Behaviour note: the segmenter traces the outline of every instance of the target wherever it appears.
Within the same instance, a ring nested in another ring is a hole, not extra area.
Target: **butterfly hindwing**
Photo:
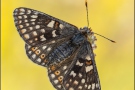
[[[54,87],[58,90],[65,90],[63,86],[63,80],[66,74],[70,68],[71,67],[71,63],[72,63],[75,57],[80,49],[81,48],[77,48],[72,55],[61,63],[57,64],[53,64],[48,67],[48,76],[50,80],[50,81]]]
[[[58,90],[63,90],[64,89],[62,83],[63,83],[63,79],[66,73],[67,72],[69,67],[70,67],[71,61],[69,62],[65,63],[67,64],[59,65],[54,65],[56,64],[49,66],[48,71],[48,76],[50,80],[50,81],[54,87]]]
[[[44,44],[37,46],[31,46],[27,44],[25,45],[26,53],[30,60],[34,61],[32,62],[39,64],[37,65],[47,66],[51,64],[58,64],[62,62],[66,59],[70,57],[74,52],[74,51],[78,49],[78,46],[74,45],[72,42],[73,41],[67,38],[69,37],[65,38],[69,40],[64,41],[56,42]]]
[[[46,58],[48,55],[53,49],[55,47],[54,44],[49,44],[38,46],[31,46],[27,44],[25,44],[26,53],[30,60],[37,64],[42,66],[46,66],[49,62]]]
[[[14,10],[14,18],[15,24],[20,35],[24,40],[27,44],[34,46],[44,44],[49,42],[52,41],[60,39],[65,38],[68,36],[73,36],[74,33],[78,32],[77,26],[76,28],[75,26],[58,19],[46,14],[32,9],[21,7]]]
[[[96,65],[94,59],[94,54],[92,50],[92,48],[88,42],[86,44],[85,42],[82,46],[82,47],[76,57],[73,61],[74,63],[73,62],[70,68],[66,74],[63,80],[63,86],[65,89],[66,90],[101,90],[100,88],[100,84],[98,75]]]

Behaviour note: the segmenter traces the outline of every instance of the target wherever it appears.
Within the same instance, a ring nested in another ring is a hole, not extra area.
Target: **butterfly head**
[[[90,43],[93,49],[95,49],[97,47],[95,43],[96,39],[97,40],[95,36],[94,37],[94,32],[92,32],[92,29],[87,27],[82,27],[84,28],[80,28],[80,30],[82,33],[87,39]]]

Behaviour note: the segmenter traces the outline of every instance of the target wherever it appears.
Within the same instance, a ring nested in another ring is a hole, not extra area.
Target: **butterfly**
[[[19,34],[25,42],[25,47],[26,53],[29,59],[33,62],[39,65],[46,67],[48,71],[48,76],[53,86],[58,90],[101,90],[100,82],[96,66],[95,59],[95,55],[93,51],[96,47],[95,43],[96,39],[96,38],[93,33],[91,28],[86,27],[78,29],[77,27],[64,21],[51,16],[42,12],[36,10],[23,7],[20,7],[15,9],[13,13],[15,25]]]

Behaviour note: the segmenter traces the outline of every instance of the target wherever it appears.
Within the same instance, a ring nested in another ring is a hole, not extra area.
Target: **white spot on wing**
[[[87,84],[85,84],[85,89],[87,86]]]
[[[68,80],[71,82],[72,82],[72,79]]]
[[[92,90],[96,89],[95,88],[95,83],[93,83],[92,86]]]
[[[39,38],[35,38],[35,41],[39,40],[37,39]]]
[[[52,42],[51,40],[51,43],[55,43],[54,39]]]
[[[35,19],[31,19],[30,21],[35,21]]]
[[[30,16],[33,18],[37,18],[39,16],[35,15]]]
[[[89,85],[88,88],[89,90],[91,87],[91,85]]]
[[[34,14],[38,15],[37,14],[40,12],[35,11],[34,10]]]
[[[69,84],[66,84],[66,87],[69,87]]]
[[[77,87],[80,89],[82,89],[82,86]]]
[[[23,25],[19,25],[19,28],[23,28]]]
[[[25,33],[26,31],[26,29],[22,29],[21,32],[21,33]]]
[[[75,79],[74,84],[78,85],[78,80],[77,82]]]
[[[64,27],[61,23],[59,26],[62,30]]]
[[[31,12],[31,10],[27,10],[27,14],[30,14]]]
[[[32,58],[35,59],[36,57],[35,53],[34,55],[33,53]]]
[[[43,46],[42,48],[43,50],[46,49],[47,46]]]
[[[30,38],[28,34],[26,34],[24,35],[25,39],[29,39]]]
[[[29,27],[30,30],[33,30],[33,27]]]
[[[18,16],[19,19],[22,19],[22,16]]]
[[[45,63],[42,63],[42,65],[45,65]]]
[[[28,22],[28,20],[25,20],[25,22]]]
[[[36,36],[37,34],[36,30],[35,32],[34,30],[33,35]]]
[[[57,36],[55,32],[57,30],[53,30],[52,33],[52,37],[56,37]]]
[[[84,83],[85,83],[85,79],[82,79],[81,82]]]
[[[30,23],[33,25],[35,25],[35,22]]]
[[[33,52],[31,51],[27,52],[30,54]]]
[[[80,72],[79,75],[80,79],[82,76],[82,74]]]
[[[41,35],[40,37],[41,41],[45,41],[47,39],[43,36],[45,35]]]
[[[99,84],[97,82],[96,87],[99,87]]]
[[[45,33],[45,29],[41,29],[41,32],[44,33]]]
[[[56,77],[55,76],[54,74],[51,74],[51,77],[52,79]]]
[[[55,21],[52,20],[47,26],[53,28]]]
[[[64,70],[68,67],[66,66],[64,66],[63,69]]]
[[[58,80],[54,80],[54,83],[57,84],[58,82]]]
[[[25,18],[27,18],[27,16],[25,15],[22,16]]]
[[[26,11],[22,8],[18,10],[20,10],[20,11],[24,12]]]
[[[88,72],[93,69],[93,66],[91,65],[89,66],[84,67],[86,68],[86,72]]]
[[[32,47],[30,46],[29,44],[28,49]]]
[[[29,26],[29,23],[26,23],[26,26]]]
[[[30,43],[34,42],[32,41],[34,40],[29,40]]]
[[[67,70],[66,70],[64,74],[68,73],[67,72]]]
[[[74,78],[76,75],[77,74],[73,72],[75,71],[71,71],[70,75],[73,75]]]
[[[20,19],[18,22],[19,24],[23,22],[21,21]]]
[[[61,85],[58,85],[58,88],[61,88]]]
[[[83,66],[83,63],[80,63],[77,59],[77,61],[76,65],[81,66]]]
[[[39,62],[41,62],[41,59],[39,58],[36,60]]]
[[[39,29],[40,27],[40,25],[36,25],[36,29]]]
[[[25,13],[21,12],[19,14],[21,15]]]
[[[88,54],[85,59],[90,60],[91,60],[90,56]]]
[[[47,50],[48,51],[52,50],[51,49],[50,46]]]
[[[69,90],[74,90],[74,88],[72,87],[70,87]]]

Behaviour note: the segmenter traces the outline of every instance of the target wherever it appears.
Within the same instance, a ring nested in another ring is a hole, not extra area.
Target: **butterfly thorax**
[[[87,27],[82,27],[84,28],[80,28],[81,33],[83,34],[90,43],[93,49],[97,48],[96,47],[95,41],[97,40],[95,36],[94,37],[94,32],[92,32],[92,29]]]

